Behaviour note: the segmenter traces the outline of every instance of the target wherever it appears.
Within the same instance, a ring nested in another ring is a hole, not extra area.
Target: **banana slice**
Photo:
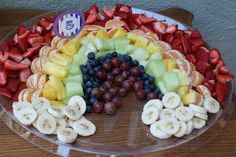
[[[48,112],[56,118],[63,118],[65,115],[63,111],[63,107],[55,107],[51,106],[48,108]]]
[[[157,107],[153,106],[151,106],[147,108],[142,112],[142,114],[141,118],[143,123],[147,125],[149,125],[153,123],[158,119],[159,115],[159,109],[158,111]]]
[[[178,132],[173,135],[176,137],[181,137],[185,135],[187,130],[187,126],[185,122],[181,121],[179,121],[179,128]]]
[[[76,131],[70,128],[61,128],[58,130],[57,137],[62,143],[72,143],[77,139],[77,135]]]
[[[63,108],[63,110],[64,114],[69,118],[72,120],[76,120],[80,118],[82,116],[81,112],[80,112],[78,107],[74,106],[68,106],[70,105],[66,106]]]
[[[50,106],[50,101],[48,99],[41,97],[33,99],[31,103],[32,103],[33,107],[37,110],[38,114],[40,114],[44,112],[45,111],[47,111]]]
[[[178,125],[180,125],[178,120],[175,118],[170,118],[168,119],[164,119],[160,120],[160,126],[161,130],[168,134],[173,135],[178,132],[180,126]]]
[[[151,134],[155,137],[159,138],[160,139],[166,139],[172,136],[173,135],[168,134],[163,131],[162,131],[160,127],[161,123],[160,121],[158,121],[154,122],[152,125],[151,123],[150,130]]]
[[[165,109],[167,108],[163,109],[160,113],[160,119],[166,119],[171,118],[175,118],[175,111],[171,109]]]
[[[163,104],[161,100],[157,99],[151,99],[153,100],[149,100],[144,106],[143,110],[146,110],[147,108],[152,106],[157,107],[157,108],[160,112],[163,108]]]
[[[162,100],[164,106],[167,108],[173,109],[178,107],[180,103],[180,99],[179,95],[173,92],[168,92],[170,93],[165,94]]]
[[[80,96],[73,96],[73,98],[72,96],[68,102],[68,105],[71,106],[77,106],[80,113],[82,115],[85,113],[86,109],[86,103],[84,99]]]
[[[66,122],[64,118],[57,118],[56,121],[56,128],[54,132],[51,134],[57,134],[59,129],[64,128],[66,128]]]
[[[24,102],[14,102],[12,106],[13,106],[13,114],[16,115],[18,111],[19,111],[25,108],[33,108],[32,104],[26,101]]]
[[[37,112],[32,108],[24,108],[20,110],[16,113],[15,117],[16,115],[16,117],[20,122],[21,123],[25,125],[30,125],[36,120],[37,116]]]
[[[206,110],[210,113],[215,113],[219,112],[220,108],[219,102],[217,101],[212,97],[208,97],[204,99],[203,105]]]
[[[54,117],[49,114],[50,113],[44,112],[46,113],[42,113],[38,118],[37,123],[37,128],[39,131],[40,132],[44,134],[52,134],[56,129],[56,121]]]
[[[206,114],[199,113],[195,112],[194,115],[196,117],[200,118],[204,120],[208,120],[208,115]]]
[[[195,129],[199,129],[203,128],[206,124],[206,121],[200,118],[195,117],[191,120],[193,121],[193,126]]]
[[[89,136],[93,135],[96,131],[96,127],[93,123],[88,120],[84,118],[82,118],[78,120],[73,123],[72,127],[79,135],[84,136]]]
[[[191,120],[186,123],[187,126],[186,133],[184,134],[189,135],[191,133],[194,128],[193,125],[193,121]]]
[[[68,119],[67,122],[66,126],[68,127],[72,127],[72,126],[75,121],[75,120]]]
[[[188,107],[180,107],[175,110],[175,115],[177,118],[178,119],[181,121],[186,121],[184,122],[191,120],[192,119],[194,114],[193,113]]]
[[[189,108],[194,112],[203,114],[207,114],[207,110],[204,108],[200,106],[193,104],[189,104]]]

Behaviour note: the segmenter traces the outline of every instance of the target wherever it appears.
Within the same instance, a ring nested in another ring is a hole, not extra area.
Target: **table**
[[[192,152],[192,153],[186,156],[197,157],[203,156],[206,157],[236,157],[236,114],[234,114],[224,130],[215,138],[207,144],[201,148]],[[56,155],[48,153],[32,145],[23,139],[18,136],[13,132],[0,120],[0,129],[1,127],[0,136],[0,157],[13,157],[17,156],[32,157],[30,156],[39,157],[52,157]],[[45,12],[41,10],[24,10],[20,9],[14,10],[10,10],[0,9],[0,39],[16,25],[32,17]],[[164,13],[168,15],[168,10]]]

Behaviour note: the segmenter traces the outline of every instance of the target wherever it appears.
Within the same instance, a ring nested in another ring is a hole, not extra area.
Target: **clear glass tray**
[[[21,125],[15,118],[12,113],[11,100],[0,95],[0,117],[7,126],[20,136],[35,145],[49,152],[64,156],[75,156],[88,154],[119,155],[133,155],[142,156],[142,154],[146,154],[156,156],[179,156],[184,155],[198,148],[210,140],[221,131],[228,121],[234,109],[235,95],[235,91],[232,82],[230,91],[226,99],[222,104],[223,107],[218,114],[210,115],[209,119],[206,126],[200,130],[194,130],[192,134],[179,138],[172,138],[164,140],[157,139],[150,134],[148,127],[141,123],[141,113],[144,102],[138,101],[132,92],[126,97],[121,100],[123,105],[114,115],[110,116],[105,114],[99,114],[95,113],[84,115],[95,124],[97,128],[96,134],[90,137],[79,137],[75,143],[71,144],[63,144],[59,142],[55,136],[49,136],[41,134],[34,128]],[[160,20],[166,20],[168,24],[178,23],[180,29],[188,29],[187,26],[175,20],[159,14],[151,12],[133,8],[133,12],[137,13],[144,12],[149,16],[155,17]],[[60,14],[63,11],[56,11],[48,13],[36,17],[24,23],[28,27],[32,26],[42,18]],[[5,39],[13,36],[16,29],[13,29],[0,43]]]

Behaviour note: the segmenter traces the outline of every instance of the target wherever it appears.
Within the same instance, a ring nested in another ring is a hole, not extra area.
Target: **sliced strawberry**
[[[23,58],[23,57],[19,48],[15,47],[11,48],[11,49],[8,53],[9,57],[13,60],[17,62],[20,62]]]
[[[189,44],[189,42],[183,34],[181,36],[182,46],[183,44],[184,53],[187,54],[191,52],[190,42]]]
[[[201,39],[202,37],[199,31],[197,30],[193,30],[195,31],[192,31],[190,38],[193,39]]]
[[[160,41],[162,41],[164,37],[164,35],[160,33],[156,33]]]
[[[35,31],[36,32],[40,34],[43,34],[41,33],[45,32],[44,27],[42,27],[38,25],[34,25],[33,28]]]
[[[26,88],[26,84],[25,83],[21,83],[13,97],[13,101],[16,102],[14,101],[18,101],[18,96],[21,91]]]
[[[217,64],[221,57],[220,52],[218,49],[214,48],[213,47],[210,51],[209,63],[210,62],[212,64]]]
[[[127,15],[129,18],[134,19],[138,18],[140,14],[135,14],[131,13]],[[140,20],[140,22],[141,22],[141,21]]]
[[[220,83],[216,83],[215,88],[217,100],[220,102],[224,102],[223,101],[228,92],[230,87],[228,83],[224,84]]]
[[[16,92],[20,84],[20,80],[18,79],[13,78],[9,78],[8,81],[7,85],[5,86],[13,92]]]
[[[119,12],[122,11],[128,13],[132,12],[131,11],[131,7],[127,5],[124,5],[120,7]]]
[[[18,34],[18,38],[27,38],[28,36],[31,32],[28,30],[26,30],[23,34],[19,35]]]
[[[42,46],[41,45],[37,45],[37,46],[27,49],[27,50],[24,54],[23,52],[23,57],[26,58],[28,58],[34,55],[39,52],[39,51]]]
[[[114,16],[113,19],[118,20],[122,20],[122,18],[118,16]]]
[[[231,82],[229,81],[233,80],[234,76],[230,74],[217,74],[216,77],[217,82],[225,84],[226,83]]]
[[[0,88],[0,95],[7,96],[5,97],[12,98],[13,94],[10,89],[4,88]]]
[[[55,34],[53,30],[52,31],[51,29],[50,34],[52,38],[55,37]]]
[[[115,14],[116,8],[109,9],[108,10],[105,6],[102,10],[104,14],[107,18],[113,18],[114,14]]]
[[[97,25],[104,27],[106,23],[108,20],[109,19],[103,19],[105,20],[95,22],[94,24]]]
[[[3,41],[1,46],[1,50],[4,52],[8,52],[10,48],[10,47],[15,45],[15,42],[13,40],[7,39]]]
[[[127,19],[127,15],[128,16],[126,12],[122,11],[119,12],[115,14],[123,19]]]
[[[133,18],[132,20],[139,26],[143,25],[142,24],[139,18]]]
[[[184,30],[183,32],[190,37],[192,33],[192,30]]]
[[[180,51],[178,52],[184,53],[184,50],[182,45],[180,45],[176,47],[173,49]]]
[[[7,70],[11,70],[16,71],[25,69],[29,67],[29,65],[24,64],[15,62],[10,60],[7,60],[4,64],[4,68]]]
[[[213,69],[214,74],[218,74],[219,72],[219,68],[225,65],[223,60],[219,60],[214,70]]]
[[[123,27],[128,31],[130,31],[130,28],[128,24],[126,23],[128,23],[127,20],[123,19],[122,21],[125,23]]]
[[[4,70],[0,72],[0,84],[1,86],[6,84],[7,82],[7,78],[6,71]]]
[[[154,31],[158,33],[165,34],[167,29],[167,24],[165,22],[161,21],[158,21],[153,23],[153,27]]]
[[[24,34],[26,30],[25,26],[24,25],[20,25],[17,29],[17,34],[20,35]]]
[[[34,59],[39,57],[39,53],[38,55],[37,53],[33,56],[29,58],[33,61]]]
[[[93,4],[94,5],[90,6],[90,8],[84,12],[91,15],[92,14],[98,14],[98,10],[99,12],[97,5]]]
[[[214,86],[211,85],[213,84],[211,84],[206,80],[207,81],[204,80],[201,84],[207,87],[210,91],[212,94],[214,91]]]
[[[210,80],[215,80],[216,78],[215,77],[215,73],[214,75],[213,71],[208,71],[207,73],[206,71],[205,79]]]
[[[31,75],[31,71],[30,68],[26,68],[28,69],[25,69],[21,71],[20,70],[19,77],[21,82],[26,82],[27,78]]]
[[[206,47],[200,47],[199,49],[195,54],[198,61],[200,60],[205,62],[208,63],[210,53],[209,55],[209,52]]]
[[[15,43],[16,45],[18,42],[18,35],[16,33],[13,38],[13,40]]]
[[[26,58],[20,62],[23,64],[25,64],[30,66],[31,65],[31,61],[27,58]]]
[[[175,38],[181,38],[181,37],[183,33],[183,31],[179,30],[178,29],[175,33]]]
[[[205,73],[211,69],[211,65],[201,60],[199,60],[196,64],[196,70],[202,74],[205,75]]]
[[[3,56],[3,52],[1,51],[0,51],[0,66],[2,64],[7,60],[9,56],[7,52],[6,51]]]
[[[98,20],[101,21],[105,19],[106,17],[100,13],[98,13],[97,16]]]
[[[165,34],[163,38],[165,42],[172,43],[172,42],[174,39],[174,34],[172,33],[167,33],[169,34]]]
[[[49,32],[44,35],[44,40],[46,43],[50,43],[52,39],[51,34],[51,32]]]
[[[138,25],[131,19],[133,18],[128,18],[127,21],[128,24],[130,29],[133,30],[138,28]]]
[[[148,32],[152,32],[152,30],[147,27],[143,25],[138,28],[140,29],[146,33]]]
[[[33,45],[37,43],[41,43],[44,42],[44,38],[41,36],[37,36],[39,37],[28,37],[27,40],[31,45]]]
[[[124,4],[117,3],[116,6],[116,10],[119,11],[120,9]]]
[[[85,24],[91,24],[97,21],[98,17],[96,16],[98,15],[92,14],[90,15],[89,15],[85,22]]]
[[[53,24],[50,20],[46,18],[42,18],[40,21],[40,25],[46,29],[46,30],[50,30],[52,28]]]
[[[185,56],[188,61],[194,64],[196,64],[197,60],[195,55],[193,54],[188,54]]]
[[[206,44],[201,40],[191,40],[191,48],[193,53],[194,53],[199,50],[199,48],[204,46]]]
[[[35,33],[31,33],[27,36],[30,38],[34,37],[38,37],[42,35],[41,34],[37,32],[33,32]]]
[[[177,24],[173,24],[173,25],[167,27],[166,32],[167,33],[172,33],[176,32],[177,28],[178,30],[178,25]]]
[[[18,72],[17,71],[5,70],[6,74],[8,78],[18,78]]]
[[[156,19],[148,17],[144,15],[140,14],[139,17],[138,17],[142,24],[150,24],[157,21],[156,20]]]
[[[174,48],[179,47],[177,46],[181,45],[182,42],[180,38],[176,38],[171,42],[171,46]]]
[[[30,45],[27,40],[28,39],[22,38],[18,38],[18,41],[17,45],[19,49],[23,52],[25,52],[30,46]]]
[[[220,68],[218,69],[220,73],[224,74],[228,74],[229,72],[229,67],[227,66],[220,66],[222,67],[218,67]]]

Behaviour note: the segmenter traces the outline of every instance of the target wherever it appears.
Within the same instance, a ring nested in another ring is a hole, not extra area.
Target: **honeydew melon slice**
[[[95,41],[96,48],[100,51],[114,50],[114,42],[109,42],[101,38],[96,38]]]
[[[79,66],[80,65],[74,64],[69,64],[68,69],[70,75],[73,75],[82,74],[81,70]]]
[[[178,73],[176,72],[165,72],[165,74],[164,72],[160,78],[160,80],[164,83],[165,89],[169,92],[175,91],[180,85],[179,76],[178,78]]]
[[[78,74],[78,75],[69,76],[62,81],[66,84],[68,82],[80,82],[78,83],[83,84],[82,74]],[[75,86],[75,88],[76,88],[76,87]]]
[[[112,39],[114,43],[114,48],[117,50],[125,50],[128,45],[130,41],[129,39],[113,38],[115,39]]]
[[[126,46],[128,47],[125,48],[125,51],[128,53],[126,54],[131,54],[136,51],[138,47],[130,44]]]
[[[149,60],[153,59],[156,60],[158,59],[159,60],[163,59],[162,58],[161,54],[159,53],[155,53],[151,55],[150,54]]]
[[[70,97],[77,95],[83,96],[84,92],[83,94],[83,89],[81,83],[79,82],[72,81],[68,81],[68,83],[67,81],[65,85],[66,89],[66,96],[67,98]]]
[[[159,78],[163,73],[167,71],[166,66],[162,60],[156,60],[152,59],[154,60],[149,60],[146,68],[148,69],[147,72],[148,73],[156,78]]]
[[[115,50],[110,50],[106,51],[101,51],[96,53],[96,57],[99,57],[104,56],[113,52]]]
[[[131,57],[136,60],[141,61],[147,60],[149,56],[149,54],[147,50],[143,48],[138,48],[131,54],[130,55]]]

